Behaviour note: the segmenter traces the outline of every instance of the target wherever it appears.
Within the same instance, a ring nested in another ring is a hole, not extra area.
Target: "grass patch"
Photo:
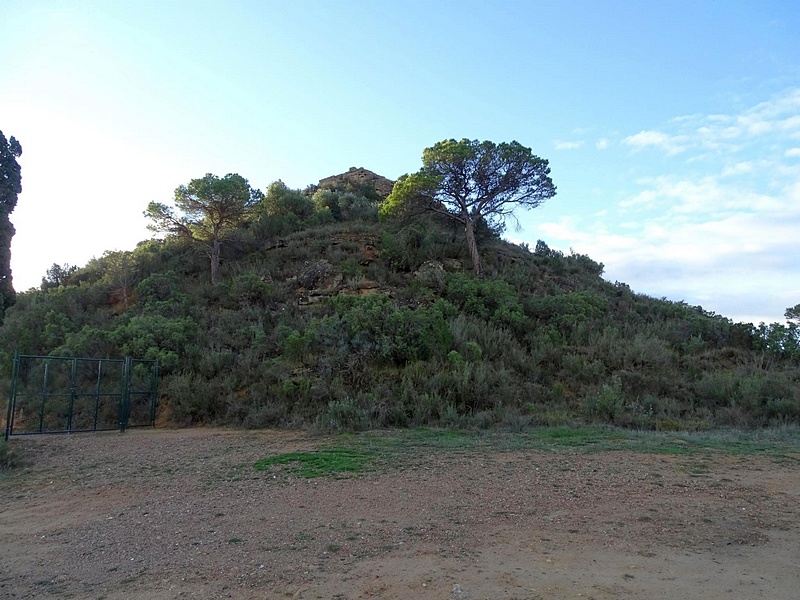
[[[295,476],[313,478],[360,472],[375,468],[409,468],[428,460],[432,454],[440,452],[507,452],[532,450],[544,452],[598,452],[623,451],[693,457],[693,474],[702,475],[701,462],[715,454],[740,455],[765,455],[777,461],[800,462],[800,428],[790,427],[767,430],[717,430],[698,432],[662,432],[629,430],[604,426],[590,427],[571,427],[559,426],[538,428],[523,433],[425,428],[368,431],[360,433],[343,433],[334,438],[337,447],[269,456],[256,462],[255,468],[262,471],[278,467]]]
[[[313,478],[365,471],[373,456],[362,450],[351,448],[335,448],[333,449],[324,449],[306,452],[295,452],[266,457],[254,463],[255,470],[264,471],[276,466],[281,466],[286,471],[291,474],[306,478]]]
[[[716,430],[700,432],[665,432],[639,431],[602,426],[592,427],[570,427],[560,426],[538,428],[527,432],[517,433],[490,431],[482,432],[429,429],[425,428],[409,430],[375,431],[349,436],[348,442],[379,454],[399,455],[410,454],[422,449],[433,449],[457,451],[516,451],[525,450],[594,452],[609,451],[629,451],[660,454],[695,455],[717,452],[737,455],[766,454],[777,458],[800,459],[800,428],[790,427],[765,430]]]

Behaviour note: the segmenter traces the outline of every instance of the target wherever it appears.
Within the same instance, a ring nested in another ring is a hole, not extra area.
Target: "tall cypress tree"
[[[0,325],[2,323],[6,308],[14,304],[16,298],[13,286],[10,262],[11,258],[11,241],[16,231],[10,220],[10,215],[16,207],[18,196],[21,191],[21,168],[17,160],[22,153],[22,149],[18,141],[12,135],[8,141],[0,130]]]

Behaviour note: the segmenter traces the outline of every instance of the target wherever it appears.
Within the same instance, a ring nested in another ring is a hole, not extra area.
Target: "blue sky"
[[[22,143],[23,192],[12,218],[17,230],[12,246],[13,280],[18,291],[37,285],[52,262],[82,265],[107,250],[128,250],[150,236],[142,212],[151,200],[170,202],[176,187],[206,173],[238,172],[262,190],[278,178],[297,189],[358,165],[393,179],[420,168],[422,150],[445,138],[518,141],[549,161],[559,193],[539,209],[519,214],[521,230],[507,230],[511,239],[584,253],[605,264],[607,279],[627,282],[636,292],[697,304],[738,321],[782,321],[784,309],[800,301],[800,8],[793,2],[623,2],[321,1],[73,1],[2,0],[0,31],[0,130]]]

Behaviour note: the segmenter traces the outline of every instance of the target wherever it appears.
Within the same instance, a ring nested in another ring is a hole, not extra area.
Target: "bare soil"
[[[0,599],[49,598],[434,599],[718,599],[797,599],[800,591],[800,462],[797,457],[785,459],[719,454],[693,457],[622,452],[448,451],[407,455],[396,464],[352,476],[302,479],[280,470],[257,472],[252,463],[270,454],[318,448],[321,438],[288,432],[196,429],[192,430],[152,430],[11,439],[12,447],[29,458],[25,469],[0,476]]]

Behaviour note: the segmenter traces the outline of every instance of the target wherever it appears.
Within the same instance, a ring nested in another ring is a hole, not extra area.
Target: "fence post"
[[[47,399],[47,384],[49,377],[50,358],[46,358],[44,367],[41,396],[41,403],[39,419],[39,433],[43,433],[44,427],[45,406]]]
[[[150,425],[155,426],[157,403],[158,396],[157,392],[159,373],[159,363],[157,358],[151,366],[150,391]]]
[[[16,391],[19,368],[19,355],[16,351],[15,353],[12,365],[12,374],[7,413],[5,433],[4,440],[8,441],[13,425],[14,411],[14,407],[16,396]]]
[[[75,404],[76,394],[77,358],[72,358],[71,365],[69,392],[70,392],[67,418],[66,431],[72,432],[73,415]]]
[[[93,429],[96,430],[99,416],[99,407],[100,403],[103,368],[104,361],[102,359],[98,359],[98,371],[95,392],[95,399],[93,417]]]
[[[130,385],[132,366],[132,358],[127,356],[124,360],[123,371],[123,380],[122,395],[120,407],[120,411],[119,428],[120,432],[126,432],[130,409]]]

